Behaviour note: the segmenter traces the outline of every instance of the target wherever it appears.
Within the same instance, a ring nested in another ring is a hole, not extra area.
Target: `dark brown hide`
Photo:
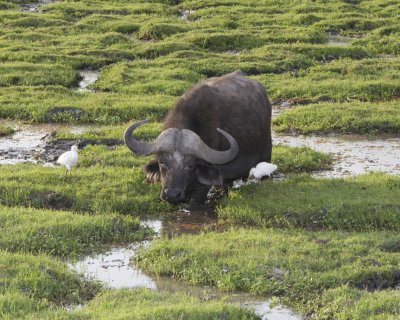
[[[226,140],[215,128],[220,128],[229,133],[235,138],[239,146],[239,155],[230,163],[220,166],[224,179],[235,179],[247,176],[250,168],[259,162],[264,161],[270,162],[272,146],[271,137],[271,105],[267,97],[264,87],[256,81],[248,78],[239,70],[220,77],[215,77],[199,82],[180,97],[175,106],[169,113],[164,122],[164,129],[174,128],[191,130],[198,134],[209,147],[219,150],[226,150],[229,146]]]
[[[157,151],[157,158],[149,162],[144,169],[147,181],[151,183],[161,180],[162,185],[161,198],[174,203],[182,201],[200,202],[204,200],[210,185],[219,185],[227,183],[239,178],[247,177],[251,168],[261,161],[270,162],[272,146],[271,139],[271,106],[263,86],[254,80],[247,78],[240,70],[220,77],[216,77],[201,81],[181,96],[167,116],[164,122],[164,130],[175,128],[180,130],[187,129],[197,134],[206,145],[212,149],[222,151],[229,149],[230,145],[227,140],[216,128],[222,129],[232,136],[239,146],[239,152],[233,160],[222,164],[208,163],[182,151],[180,153],[161,151]],[[125,134],[125,140],[133,152],[139,154],[147,153],[154,148],[147,144],[136,151],[137,142],[131,144],[132,131],[128,128]]]

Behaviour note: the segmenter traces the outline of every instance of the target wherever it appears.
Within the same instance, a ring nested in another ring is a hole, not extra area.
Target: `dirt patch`
[[[46,191],[42,192],[36,192],[29,194],[28,198],[35,207],[46,208],[46,209],[65,210],[71,209],[73,206],[73,200],[63,195],[57,193],[53,191]]]
[[[372,291],[387,289],[394,288],[398,288],[400,284],[400,270],[395,270],[387,272],[390,274],[380,273],[374,274],[361,280],[357,283],[352,284],[359,289],[365,290]],[[372,265],[375,265],[375,262],[371,262]]]

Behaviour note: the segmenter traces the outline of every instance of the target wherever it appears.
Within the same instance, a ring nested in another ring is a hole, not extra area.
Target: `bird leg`
[[[68,169],[66,169],[64,178],[64,182],[67,178],[68,172]]]

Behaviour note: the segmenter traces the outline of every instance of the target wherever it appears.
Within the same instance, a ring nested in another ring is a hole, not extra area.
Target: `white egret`
[[[249,174],[249,178],[261,179],[262,177],[269,176],[275,171],[277,170],[277,165],[270,163],[264,162],[260,162],[254,167],[250,170]]]
[[[70,172],[71,168],[77,164],[78,160],[78,147],[77,145],[73,145],[70,151],[65,152],[59,156],[58,160],[57,161],[58,164],[65,166],[66,170],[66,177],[69,172]]]

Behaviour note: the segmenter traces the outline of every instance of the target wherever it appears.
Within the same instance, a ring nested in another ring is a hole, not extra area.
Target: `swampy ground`
[[[132,262],[153,275],[180,279],[191,285],[208,285],[227,292],[237,290],[264,296],[292,307],[300,317],[311,319],[398,319],[400,315],[400,178],[395,164],[374,174],[359,170],[357,176],[322,178],[309,173],[331,169],[343,159],[308,148],[285,145],[291,134],[317,134],[323,137],[347,135],[361,139],[377,136],[383,144],[400,145],[400,56],[399,1],[359,0],[306,1],[284,0],[249,1],[245,0],[61,1],[0,1],[0,144],[5,146],[15,134],[24,140],[24,127],[39,128],[44,124],[55,126],[40,137],[34,154],[9,146],[0,152],[0,176],[0,319],[111,319],[228,319],[257,319],[254,313],[219,299],[202,300],[185,294],[134,288],[113,290],[68,268],[67,261],[101,250],[105,245],[131,242],[153,238],[152,230],[139,224],[140,218],[165,216],[179,209],[158,200],[159,186],[145,183],[140,167],[150,158],[136,158],[122,145],[121,134],[129,123],[146,118],[152,122],[136,131],[142,139],[152,139],[161,131],[161,122],[177,98],[198,80],[240,69],[264,85],[274,106],[273,129],[277,140],[284,142],[273,147],[273,162],[278,165],[280,178],[232,190],[215,204],[214,216],[223,227],[197,234],[158,238],[137,253]],[[66,180],[62,168],[52,166],[58,154],[77,141],[81,146],[79,163]],[[84,126],[82,130],[73,130],[75,125]]]

